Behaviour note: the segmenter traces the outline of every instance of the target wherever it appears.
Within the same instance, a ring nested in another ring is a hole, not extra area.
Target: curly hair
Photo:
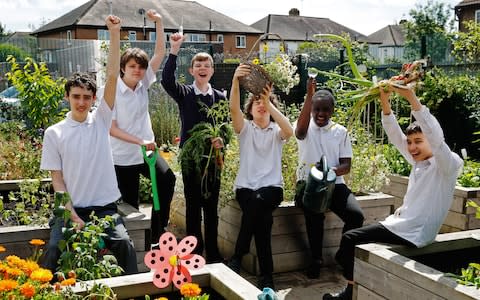
[[[83,72],[77,72],[72,74],[65,84],[65,90],[67,97],[70,95],[70,92],[73,87],[79,87],[84,88],[93,92],[93,95],[95,95],[97,90],[96,82],[94,77],[91,75],[87,73]]]
[[[254,95],[250,93],[248,99],[246,103],[245,102],[244,111],[245,115],[248,120],[253,120],[253,116],[251,113],[253,102],[260,99],[260,95]],[[277,109],[279,106],[278,100],[275,94],[270,94],[269,99],[270,97],[270,101]],[[274,121],[272,117],[270,115],[270,121]]]

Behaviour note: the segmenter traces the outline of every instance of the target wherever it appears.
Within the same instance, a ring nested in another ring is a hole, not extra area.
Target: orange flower
[[[0,292],[6,292],[10,291],[14,289],[18,286],[18,282],[14,280],[10,280],[9,279],[5,280],[0,280]]]
[[[164,297],[160,297],[158,298],[153,299],[155,300],[168,300],[168,298]]]
[[[21,270],[17,268],[8,268],[6,272],[10,278],[10,276],[13,277],[18,277],[23,274],[22,270]]]
[[[6,257],[7,264],[10,266],[15,266],[21,263],[22,259],[21,260],[18,256],[12,255],[11,255]]]
[[[29,276],[34,271],[39,269],[39,264],[33,261],[27,260],[21,267],[21,269]]]
[[[42,282],[49,282],[53,277],[53,275],[51,271],[46,269],[40,268],[31,273],[30,277],[33,281],[34,280]]]
[[[201,289],[198,284],[192,283],[186,283],[182,285],[180,291],[182,295],[182,296],[191,297],[195,297],[200,295],[201,291]]]
[[[76,284],[76,279],[74,278],[71,278],[63,280],[60,284],[63,286],[72,286]]]
[[[40,239],[32,239],[29,243],[32,245],[37,246],[41,246],[45,244],[45,241],[44,241]]]
[[[6,250],[6,248],[5,247],[0,245],[0,252],[5,252]]]
[[[20,291],[22,295],[28,298],[32,298],[35,294],[35,287],[31,283],[27,282],[20,286]]]

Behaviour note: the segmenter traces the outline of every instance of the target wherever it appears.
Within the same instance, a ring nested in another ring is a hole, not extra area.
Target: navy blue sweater
[[[184,143],[189,137],[188,132],[191,129],[197,124],[201,122],[211,122],[211,120],[207,120],[206,113],[201,108],[197,101],[203,102],[203,103],[210,107],[215,103],[226,98],[220,90],[213,89],[213,95],[196,95],[195,93],[193,84],[186,85],[177,82],[175,76],[177,55],[170,54],[166,62],[163,70],[161,83],[165,90],[178,104],[181,123],[180,147],[182,147]]]

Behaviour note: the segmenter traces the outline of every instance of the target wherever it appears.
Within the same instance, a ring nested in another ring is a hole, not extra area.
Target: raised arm
[[[269,112],[274,121],[278,124],[281,130],[280,133],[282,140],[286,140],[293,135],[293,128],[290,122],[287,117],[282,114],[270,101],[270,95],[272,91],[273,85],[269,85],[263,88],[263,92],[261,98],[265,107]]]
[[[114,105],[116,90],[117,81],[120,69],[120,30],[121,26],[120,23],[120,19],[116,16],[109,15],[106,19],[106,24],[109,31],[110,37],[110,41],[109,50],[106,69],[106,81],[104,93],[104,98],[108,106],[113,109]]]
[[[242,111],[240,105],[240,93],[239,78],[248,75],[250,72],[250,66],[244,64],[240,64],[235,71],[232,81],[232,85],[230,93],[230,100],[229,104],[233,126],[235,133],[239,134],[244,124],[244,119]]]
[[[166,51],[165,46],[164,29],[161,16],[156,10],[151,9],[147,11],[147,17],[155,23],[156,33],[156,40],[154,53],[150,61],[150,65],[153,71],[156,72],[158,71],[165,56]]]
[[[316,86],[316,80],[309,78],[307,82],[307,95],[298,119],[297,124],[295,131],[295,135],[297,139],[302,140],[306,137],[309,126],[312,104],[312,98],[315,92]]]
[[[165,90],[174,100],[178,102],[182,100],[182,95],[186,94],[185,86],[177,82],[175,76],[175,71],[177,66],[176,62],[177,56],[184,39],[183,35],[179,33],[175,33],[170,36],[170,53],[165,64],[164,68],[162,72],[162,78],[161,83]]]

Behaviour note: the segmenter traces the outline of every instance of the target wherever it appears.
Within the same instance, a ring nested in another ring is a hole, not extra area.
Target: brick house
[[[223,44],[223,53],[238,56],[244,54],[251,47],[262,32],[194,1],[174,0],[164,0],[160,1],[148,0],[91,0],[34,31],[32,34],[39,39],[40,48],[42,48],[42,39],[61,39],[68,42],[75,39],[88,40],[108,40],[108,32],[104,22],[105,16],[111,12],[122,19],[122,29],[121,36],[122,40],[137,41],[152,41],[156,40],[154,24],[146,18],[145,11],[151,8],[155,9],[162,15],[165,32],[168,41],[169,35],[177,31],[182,23],[184,32],[188,34],[187,42],[204,43],[218,43]]]
[[[459,31],[465,31],[465,28],[463,24],[464,21],[474,20],[476,23],[480,23],[480,0],[463,0],[454,7],[455,11],[455,15],[457,16],[459,24]]]

